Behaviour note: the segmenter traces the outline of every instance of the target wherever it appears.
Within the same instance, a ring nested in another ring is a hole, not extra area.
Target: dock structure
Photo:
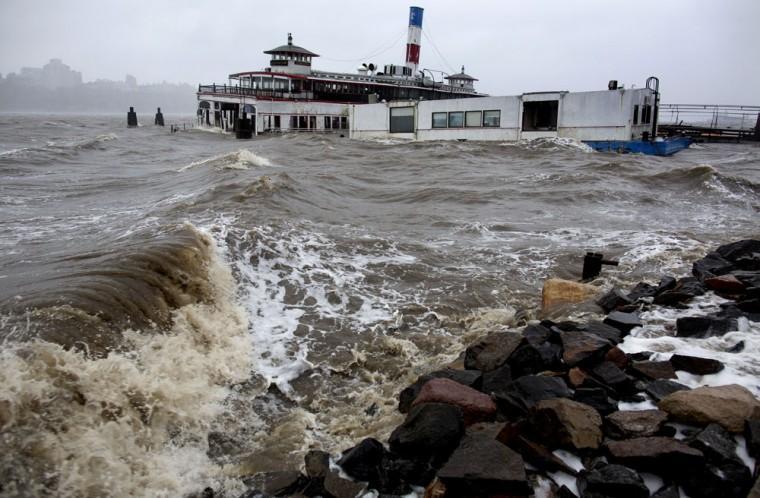
[[[660,104],[659,109],[659,120],[658,133],[662,136],[690,136],[694,141],[713,142],[729,142],[760,141],[760,106],[742,105],[666,104]]]

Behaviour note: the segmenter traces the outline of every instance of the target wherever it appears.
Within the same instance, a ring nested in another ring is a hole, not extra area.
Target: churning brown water
[[[748,145],[700,145],[670,158],[592,153],[577,142],[549,141],[515,144],[455,142],[406,143],[356,142],[332,136],[283,136],[244,141],[198,130],[174,135],[155,127],[125,128],[123,117],[25,117],[0,115],[0,371],[0,494],[8,496],[178,496],[210,486],[236,497],[244,474],[297,464],[305,450],[315,446],[335,451],[366,435],[384,436],[398,421],[394,397],[400,388],[425,370],[455,359],[465,343],[486,328],[511,325],[536,316],[542,279],[552,275],[576,279],[585,250],[600,251],[622,263],[599,278],[599,285],[625,284],[667,273],[687,272],[692,261],[717,244],[739,238],[760,238],[760,148]],[[757,391],[759,341],[747,329],[745,352],[727,359],[727,372]],[[676,344],[653,329],[637,339],[650,348],[722,348],[718,343]]]

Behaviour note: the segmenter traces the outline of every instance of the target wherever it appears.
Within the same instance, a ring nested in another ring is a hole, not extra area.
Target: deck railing
[[[720,129],[752,130],[756,128],[760,111],[760,106],[738,105],[713,105],[691,104],[661,104],[659,111],[659,122],[663,124],[688,125]]]

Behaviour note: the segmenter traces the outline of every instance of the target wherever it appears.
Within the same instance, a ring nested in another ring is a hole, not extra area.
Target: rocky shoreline
[[[422,376],[400,393],[398,409],[407,417],[392,433],[386,444],[370,437],[342,452],[335,461],[326,451],[309,451],[303,469],[261,473],[244,480],[249,489],[240,498],[283,496],[339,498],[362,496],[398,497],[412,493],[429,498],[467,497],[656,498],[760,497],[760,486],[754,461],[760,454],[760,401],[746,388],[736,384],[700,386],[692,389],[677,381],[677,370],[697,376],[716,374],[725,367],[718,359],[676,353],[662,361],[648,351],[626,354],[619,346],[632,329],[643,325],[641,313],[657,308],[682,309],[695,298],[711,291],[726,300],[716,314],[678,317],[673,334],[677,337],[705,338],[724,335],[749,321],[760,322],[760,240],[744,240],[721,246],[693,264],[693,275],[680,278],[665,276],[656,284],[641,282],[627,292],[614,288],[596,301],[606,314],[603,321],[574,322],[546,320],[528,325],[520,331],[491,332],[468,347],[457,364]],[[205,498],[215,495],[210,488],[201,493]],[[732,352],[739,352],[745,345],[737,342]]]

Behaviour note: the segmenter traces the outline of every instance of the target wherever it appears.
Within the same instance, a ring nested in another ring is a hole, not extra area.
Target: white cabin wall
[[[428,101],[421,101],[418,106],[417,124],[418,122],[417,139],[422,140],[495,140],[514,141],[518,139],[519,127],[519,98],[514,96],[491,97],[456,99]],[[476,111],[500,110],[500,127],[432,128],[432,113],[437,112]]]

